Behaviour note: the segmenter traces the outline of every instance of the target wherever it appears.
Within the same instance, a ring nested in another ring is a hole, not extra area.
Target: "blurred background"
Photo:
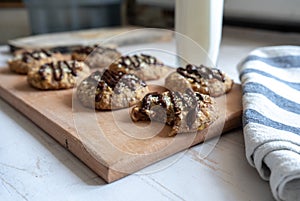
[[[175,0],[22,0],[0,0],[0,44],[4,44],[10,39],[38,34],[86,29],[107,27],[133,25],[140,26],[174,29],[174,14]],[[296,32],[300,32],[300,13],[298,10],[300,7],[300,0],[295,0],[224,0],[224,24],[234,26],[243,26],[283,31]]]

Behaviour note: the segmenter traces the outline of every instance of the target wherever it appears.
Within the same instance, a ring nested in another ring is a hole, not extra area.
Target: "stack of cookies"
[[[15,73],[26,75],[29,85],[40,90],[50,90],[67,89],[77,87],[76,93],[78,99],[83,106],[101,111],[106,110],[112,110],[133,107],[130,114],[131,118],[134,122],[141,121],[156,121],[167,124],[172,127],[170,136],[180,133],[196,132],[205,129],[215,121],[218,117],[218,113],[214,97],[221,96],[230,91],[233,85],[233,81],[223,72],[215,68],[210,68],[202,65],[198,66],[189,64],[185,68],[181,67],[177,68],[175,72],[169,73],[171,68],[155,57],[147,54],[122,55],[117,49],[96,45],[81,47],[75,50],[69,55],[64,55],[58,52],[43,49],[28,51],[23,51],[15,55],[13,59],[8,62],[10,70]],[[165,77],[165,92],[150,92],[147,81],[160,79]]]

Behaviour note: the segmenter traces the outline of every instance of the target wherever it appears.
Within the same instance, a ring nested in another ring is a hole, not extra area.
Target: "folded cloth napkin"
[[[269,181],[273,195],[276,200],[300,200],[300,46],[274,46],[260,48],[253,51],[238,65],[243,91],[243,128],[245,141],[246,157],[250,164],[256,168],[262,178]]]

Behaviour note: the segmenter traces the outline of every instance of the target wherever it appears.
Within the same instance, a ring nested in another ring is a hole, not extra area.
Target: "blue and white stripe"
[[[275,46],[256,49],[246,58],[239,64],[240,79],[243,87],[243,127],[245,139],[246,155],[250,164],[257,168],[262,178],[269,180],[274,197],[278,200],[300,200],[300,102],[300,47],[294,46]],[[294,189],[290,187],[290,182],[294,182]]]

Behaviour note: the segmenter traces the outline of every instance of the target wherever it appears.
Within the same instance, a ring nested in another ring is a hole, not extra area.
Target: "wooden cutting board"
[[[66,148],[79,158],[88,166],[109,183],[141,169],[196,144],[200,143],[207,139],[217,136],[241,125],[242,106],[241,103],[241,86],[235,85],[230,93],[217,99],[219,112],[219,119],[207,129],[197,133],[179,134],[173,137],[168,137],[169,127],[159,123],[144,123],[146,122],[133,123],[130,119],[129,114],[130,108],[109,112],[100,112],[84,108],[79,104],[75,95],[73,95],[76,89],[52,91],[42,91],[34,89],[27,84],[26,76],[18,75],[12,73],[6,68],[1,68],[0,73],[0,96],[18,110],[25,115]],[[158,91],[163,90],[163,88],[154,84],[163,83],[163,79],[151,83],[151,91]]]

